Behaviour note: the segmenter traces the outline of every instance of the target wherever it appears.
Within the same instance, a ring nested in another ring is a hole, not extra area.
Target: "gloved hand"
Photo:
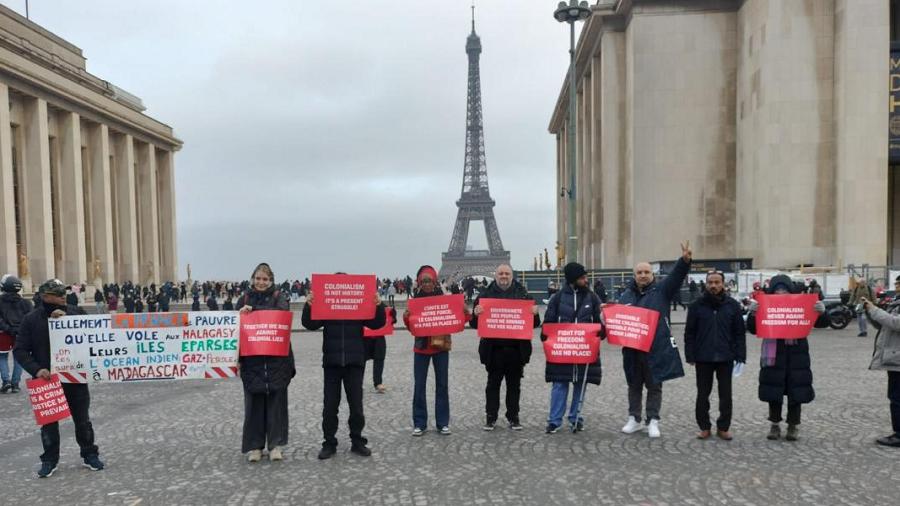
[[[757,311],[759,306],[758,301],[751,299],[750,303],[749,304],[749,312],[753,312]]]
[[[542,332],[540,335],[540,338],[541,342],[545,342],[548,338],[548,336]]]
[[[814,306],[814,309],[817,313],[822,314],[825,312],[825,306],[823,302],[821,301],[817,301]]]

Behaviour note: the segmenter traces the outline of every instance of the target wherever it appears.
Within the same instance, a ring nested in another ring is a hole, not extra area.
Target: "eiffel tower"
[[[491,276],[498,265],[510,262],[510,252],[504,250],[493,211],[495,204],[489,193],[485,156],[482,114],[479,61],[482,48],[480,39],[475,31],[474,4],[472,10],[472,33],[467,37],[466,50],[468,57],[468,81],[466,134],[464,174],[460,199],[456,201],[458,213],[449,249],[442,254],[442,265],[438,277],[452,281],[471,275]],[[471,221],[483,221],[489,250],[468,250],[467,244]]]

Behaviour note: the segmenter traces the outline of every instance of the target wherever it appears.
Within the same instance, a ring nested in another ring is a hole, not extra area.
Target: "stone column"
[[[61,214],[59,222],[61,227],[60,235],[62,242],[62,264],[59,269],[59,275],[67,283],[79,283],[87,280],[84,217],[83,173],[81,147],[81,121],[78,113],[68,112],[59,112],[60,138],[60,166],[59,203]]]
[[[834,20],[834,75],[836,162],[836,263],[883,265],[888,259],[888,128],[887,106],[888,102],[889,58],[887,50],[890,44],[889,3],[882,0],[836,0]]]
[[[56,276],[53,242],[51,202],[48,113],[46,101],[38,98],[26,98],[24,102],[24,141],[23,165],[24,201],[26,236],[25,254],[28,259],[30,277],[36,285]]]
[[[96,283],[98,279],[105,283],[109,283],[115,280],[115,262],[114,257],[111,194],[110,180],[109,149],[109,136],[108,127],[103,124],[92,124],[88,130],[88,148],[90,160],[91,205],[91,224],[92,230],[94,258],[87,261],[92,266],[88,276],[91,283]]]
[[[141,283],[155,282],[159,284],[160,267],[157,189],[157,177],[155,147],[151,144],[145,144],[141,143],[134,147],[138,165],[136,183],[136,190],[140,197],[139,219],[141,239],[140,244],[141,250],[139,256],[141,263],[139,271]]]
[[[626,80],[625,32],[609,31],[601,35],[599,72],[594,77],[600,84],[599,122],[597,137],[601,139],[603,144],[600,154],[601,193],[597,196],[601,199],[602,209],[603,267],[631,268],[631,213],[632,209],[630,165],[627,161],[627,153]]]
[[[138,245],[137,214],[135,193],[136,185],[134,143],[132,136],[122,134],[112,136],[115,166],[110,169],[114,171],[117,201],[114,205],[116,216],[118,247],[117,272],[122,281],[130,280],[134,283],[143,283],[139,258]]]
[[[7,273],[17,273],[17,259],[15,226],[14,187],[13,181],[11,123],[9,105],[9,91],[7,85],[0,83],[0,275]]]
[[[159,232],[160,250],[160,261],[161,265],[160,274],[161,281],[178,281],[177,254],[176,208],[175,193],[174,164],[173,151],[157,150],[157,168],[159,203],[159,216],[160,228]]]

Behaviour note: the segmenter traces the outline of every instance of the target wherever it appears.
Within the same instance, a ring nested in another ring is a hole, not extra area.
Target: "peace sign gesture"
[[[691,262],[692,258],[692,252],[689,239],[681,244],[682,254],[682,259],[686,262]]]

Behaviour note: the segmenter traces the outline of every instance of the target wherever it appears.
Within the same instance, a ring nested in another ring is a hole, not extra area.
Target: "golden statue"
[[[93,266],[93,276],[95,280],[101,278],[102,269],[101,266],[101,262],[99,258],[95,256],[95,257],[92,264]]]
[[[29,276],[28,257],[21,251],[18,258],[18,273],[20,278],[25,278]]]

